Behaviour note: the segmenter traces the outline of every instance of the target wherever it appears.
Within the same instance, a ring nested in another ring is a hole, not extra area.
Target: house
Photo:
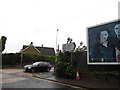
[[[55,56],[55,53],[54,48],[47,47],[43,47],[43,44],[42,47],[36,46],[33,45],[33,43],[32,41],[30,45],[23,45],[23,49],[22,47],[21,52],[25,52],[30,53],[39,54],[46,55]]]

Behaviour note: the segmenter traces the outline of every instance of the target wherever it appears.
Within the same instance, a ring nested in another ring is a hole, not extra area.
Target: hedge
[[[55,62],[55,56],[41,55],[37,54],[23,53],[22,54],[22,65],[31,64],[38,61],[46,61],[51,63],[52,64],[56,63]],[[2,65],[20,65],[21,61],[21,53],[6,53],[2,54]]]

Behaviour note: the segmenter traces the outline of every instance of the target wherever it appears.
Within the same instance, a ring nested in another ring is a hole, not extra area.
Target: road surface
[[[19,90],[20,88],[23,89],[29,88],[30,89],[32,88],[34,90],[39,89],[37,90],[41,89],[40,90],[44,88],[49,89],[51,88],[52,89],[54,88],[55,90],[58,89],[68,89],[77,88],[81,89],[78,87],[70,85],[57,82],[47,80],[34,77],[33,78],[33,74],[31,73],[25,73],[20,69],[2,69],[4,70],[0,70],[0,71],[2,74],[1,76],[0,74],[0,78],[2,78],[2,81],[0,82],[2,85],[3,90],[8,90],[6,89],[11,90],[15,90],[17,88]],[[10,88],[12,89],[7,89]],[[36,72],[35,74],[37,74]]]

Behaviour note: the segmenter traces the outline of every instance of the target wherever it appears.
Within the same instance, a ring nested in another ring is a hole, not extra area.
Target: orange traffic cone
[[[79,80],[80,78],[78,70],[77,69],[76,76],[76,80]]]

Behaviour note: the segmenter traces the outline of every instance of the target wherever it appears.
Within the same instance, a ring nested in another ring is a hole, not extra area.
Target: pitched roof
[[[54,48],[46,47],[36,47],[42,54],[46,55],[50,55],[54,56],[55,54]]]
[[[34,46],[36,50],[37,49],[41,54],[46,55],[56,56],[55,55],[55,53],[54,48],[46,47],[42,47]],[[22,51],[29,47],[29,45],[23,45]]]

